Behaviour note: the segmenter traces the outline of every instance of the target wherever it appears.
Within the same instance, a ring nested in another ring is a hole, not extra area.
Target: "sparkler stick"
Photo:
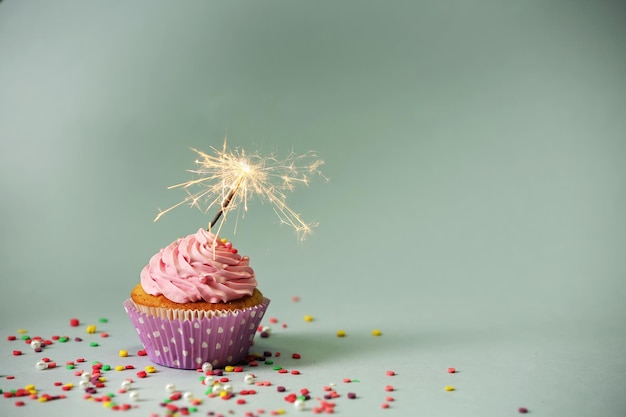
[[[215,154],[209,154],[193,149],[200,157],[196,162],[198,169],[188,171],[197,174],[198,178],[172,186],[167,188],[182,188],[188,196],[178,203],[159,213],[154,220],[156,221],[164,214],[183,204],[197,207],[206,212],[219,205],[218,213],[209,224],[209,230],[217,224],[219,231],[231,210],[242,206],[243,210],[238,211],[243,218],[248,209],[248,202],[256,195],[259,199],[270,203],[281,223],[293,227],[302,241],[311,232],[314,225],[303,221],[300,215],[286,205],[286,193],[293,190],[297,184],[308,185],[312,177],[320,176],[326,179],[319,169],[323,163],[312,151],[302,155],[291,154],[286,158],[281,160],[272,155],[263,157],[257,153],[249,155],[242,149],[228,150],[225,139],[222,150],[211,147]]]

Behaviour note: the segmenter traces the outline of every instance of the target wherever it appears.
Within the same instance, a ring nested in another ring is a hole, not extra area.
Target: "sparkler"
[[[196,207],[206,212],[219,206],[217,214],[209,224],[209,231],[218,223],[217,235],[230,212],[237,209],[237,221],[248,209],[248,202],[256,195],[263,201],[269,202],[281,223],[294,228],[301,241],[310,233],[315,224],[303,222],[301,216],[286,205],[286,193],[293,190],[298,185],[308,186],[311,179],[316,176],[324,177],[319,168],[323,163],[312,151],[299,156],[292,152],[286,158],[281,160],[272,155],[264,157],[257,153],[248,154],[242,149],[229,150],[225,139],[221,150],[211,147],[213,154],[208,154],[192,148],[201,157],[195,161],[199,168],[188,171],[197,174],[198,178],[168,187],[168,189],[181,188],[187,193],[187,197],[165,210],[160,211],[154,220],[156,221],[166,213],[184,204]]]

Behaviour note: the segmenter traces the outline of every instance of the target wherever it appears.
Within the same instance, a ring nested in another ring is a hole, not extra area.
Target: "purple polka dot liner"
[[[148,356],[154,363],[171,368],[184,369],[198,369],[205,361],[210,363],[217,368],[238,363],[245,359],[252,344],[256,331],[269,304],[270,299],[264,298],[263,302],[256,306],[210,317],[174,318],[167,318],[159,317],[140,311],[131,299],[126,300],[123,305],[135,328]]]

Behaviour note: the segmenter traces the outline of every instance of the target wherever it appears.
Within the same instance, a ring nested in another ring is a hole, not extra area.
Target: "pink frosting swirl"
[[[189,235],[174,242],[162,249],[150,259],[149,263],[141,272],[141,284],[146,293],[153,295],[163,295],[170,300],[176,303],[184,303],[202,301],[213,303],[226,302],[244,297],[252,294],[257,285],[253,269],[249,265],[249,258],[238,254],[230,242],[224,243],[213,234],[203,229],[199,229],[197,233]]]

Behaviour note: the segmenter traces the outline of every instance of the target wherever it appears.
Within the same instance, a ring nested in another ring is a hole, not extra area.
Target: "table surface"
[[[203,401],[191,415],[264,415],[301,413],[284,397],[310,390],[304,413],[310,414],[326,400],[339,415],[514,416],[522,406],[533,416],[624,416],[626,379],[625,232],[626,31],[620,2],[534,1],[414,2],[156,2],[4,1],[0,3],[0,236],[0,390],[0,415],[111,416],[113,404],[132,407],[124,415],[166,415],[167,383]],[[324,175],[288,195],[287,203],[307,221],[320,223],[303,243],[275,217],[270,204],[252,200],[244,218],[229,217],[221,233],[251,258],[261,290],[272,302],[262,324],[272,329],[268,338],[257,337],[251,352],[271,352],[273,363],[225,373],[237,394],[229,400],[207,397],[198,372],[162,368],[142,379],[135,374],[150,365],[122,305],[151,255],[174,240],[205,226],[214,214],[180,206],[153,224],[155,214],[186,197],[183,190],[166,187],[191,179],[196,149],[220,148],[226,135],[229,146],[278,156],[315,150],[324,161]],[[76,372],[90,369],[94,361],[111,366],[105,386],[87,400]],[[44,402],[7,393],[34,384],[38,397],[65,395],[63,399]],[[20,339],[24,334],[54,341],[39,354]],[[118,391],[124,378],[132,378],[138,402]],[[249,372],[270,385],[245,385],[242,377]],[[58,367],[41,371],[35,366],[45,356]],[[100,399],[114,393],[109,409]],[[183,399],[172,402],[178,407],[193,406]],[[340,396],[328,400],[329,386]],[[86,360],[67,370],[66,362]],[[117,365],[135,368],[116,372]]]

